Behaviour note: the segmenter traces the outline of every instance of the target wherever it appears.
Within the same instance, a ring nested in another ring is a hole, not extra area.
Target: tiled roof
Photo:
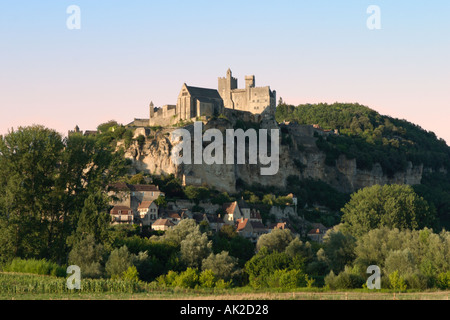
[[[158,186],[152,185],[128,185],[131,191],[148,191],[160,191]]]
[[[226,213],[227,214],[232,215],[234,212],[237,205],[237,204],[236,200],[235,202],[227,203],[223,204],[223,209]]]
[[[110,214],[114,215],[118,215],[120,210],[121,212],[120,214],[124,215],[128,215],[130,211],[132,215],[132,209],[128,207],[124,206],[116,206],[111,209]]]
[[[138,208],[138,210],[141,209],[148,209],[151,205],[154,202],[152,201],[144,201],[141,203],[140,204]]]
[[[243,219],[238,219],[236,222],[236,231],[238,231],[238,232],[242,230],[246,227],[249,220],[247,219],[241,218]]]
[[[142,184],[134,185],[129,184],[122,182],[118,182],[120,183],[116,183],[109,186],[109,189],[113,191],[136,191],[143,192],[156,191],[160,191],[158,186],[152,185],[140,185]]]
[[[178,213],[174,212],[171,212],[167,214],[168,217],[172,219],[181,219],[180,215]]]
[[[174,224],[168,219],[160,219],[156,220],[153,224],[153,225],[160,226],[174,226]]]

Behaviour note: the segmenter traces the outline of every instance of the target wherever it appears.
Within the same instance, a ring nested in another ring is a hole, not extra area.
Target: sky
[[[149,102],[153,101],[155,105],[174,104],[183,84],[217,89],[217,78],[225,76],[229,67],[243,88],[245,75],[256,75],[256,86],[269,86],[288,104],[354,102],[365,105],[385,115],[408,120],[450,142],[450,0],[417,1],[413,0],[382,1],[378,0],[319,0],[315,1],[285,0],[272,1],[258,0],[223,1],[207,0],[180,1],[176,0],[140,1],[94,0],[48,0],[44,1],[0,0],[0,135],[16,127],[40,124],[65,134],[77,124],[81,130],[94,130],[99,124],[111,120],[126,124],[137,118],[148,118]],[[80,29],[68,29],[67,22],[75,21],[67,8],[75,4],[80,10]],[[373,12],[366,11],[373,4],[380,9],[379,21],[381,29],[369,29],[366,21],[373,19]]]

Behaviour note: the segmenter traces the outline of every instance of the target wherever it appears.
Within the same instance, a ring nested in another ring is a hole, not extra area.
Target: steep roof
[[[138,210],[141,209],[148,209],[151,205],[154,202],[152,201],[143,201],[143,202],[139,204]]]
[[[186,85],[187,90],[188,90],[192,97],[205,98],[214,99],[218,99],[222,100],[222,98],[219,93],[216,89],[203,88],[197,87],[188,86]]]
[[[227,214],[231,215],[233,214],[235,210],[238,205],[237,201],[233,201],[235,202],[228,203],[224,203],[222,208],[226,213]]]
[[[236,222],[236,230],[237,232],[241,231],[246,228],[247,225],[249,221],[248,219],[241,218],[243,219],[238,219]],[[249,225],[251,225],[250,223]]]
[[[250,209],[249,205],[246,202],[243,198],[243,196],[239,201],[238,203],[239,207],[239,208],[244,209]]]

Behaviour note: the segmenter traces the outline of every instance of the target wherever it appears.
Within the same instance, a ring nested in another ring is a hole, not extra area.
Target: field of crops
[[[200,300],[449,300],[450,291],[436,291],[397,293],[386,291],[374,292],[355,290],[340,292],[324,291],[320,289],[290,292],[279,292],[268,290],[263,291],[246,288],[219,290],[164,288],[157,288],[150,283],[105,279],[82,279],[81,290],[69,290],[66,286],[66,279],[50,276],[15,273],[0,273],[0,299],[24,299],[29,300],[40,299],[59,299],[124,300],[168,300],[177,299]]]
[[[24,294],[71,293],[76,292],[73,290],[69,290],[66,285],[66,279],[50,276],[44,276],[28,274],[0,273],[0,294]],[[138,282],[118,280],[102,279],[83,279],[81,289],[76,291],[83,293],[134,293],[143,292],[148,290],[148,284],[144,282]]]

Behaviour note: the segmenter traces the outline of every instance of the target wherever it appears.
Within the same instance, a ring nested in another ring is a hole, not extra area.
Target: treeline
[[[63,137],[53,130],[38,126],[33,126],[17,129],[0,138],[0,263],[10,260],[15,257],[28,258],[45,258],[62,264],[66,262],[67,254],[71,247],[88,233],[93,234],[98,242],[104,242],[106,235],[104,231],[111,221],[106,211],[109,200],[105,191],[108,184],[122,176],[126,170],[126,165],[122,150],[115,153],[114,146],[101,135],[95,136],[84,136],[80,134],[72,134],[67,137]]]

